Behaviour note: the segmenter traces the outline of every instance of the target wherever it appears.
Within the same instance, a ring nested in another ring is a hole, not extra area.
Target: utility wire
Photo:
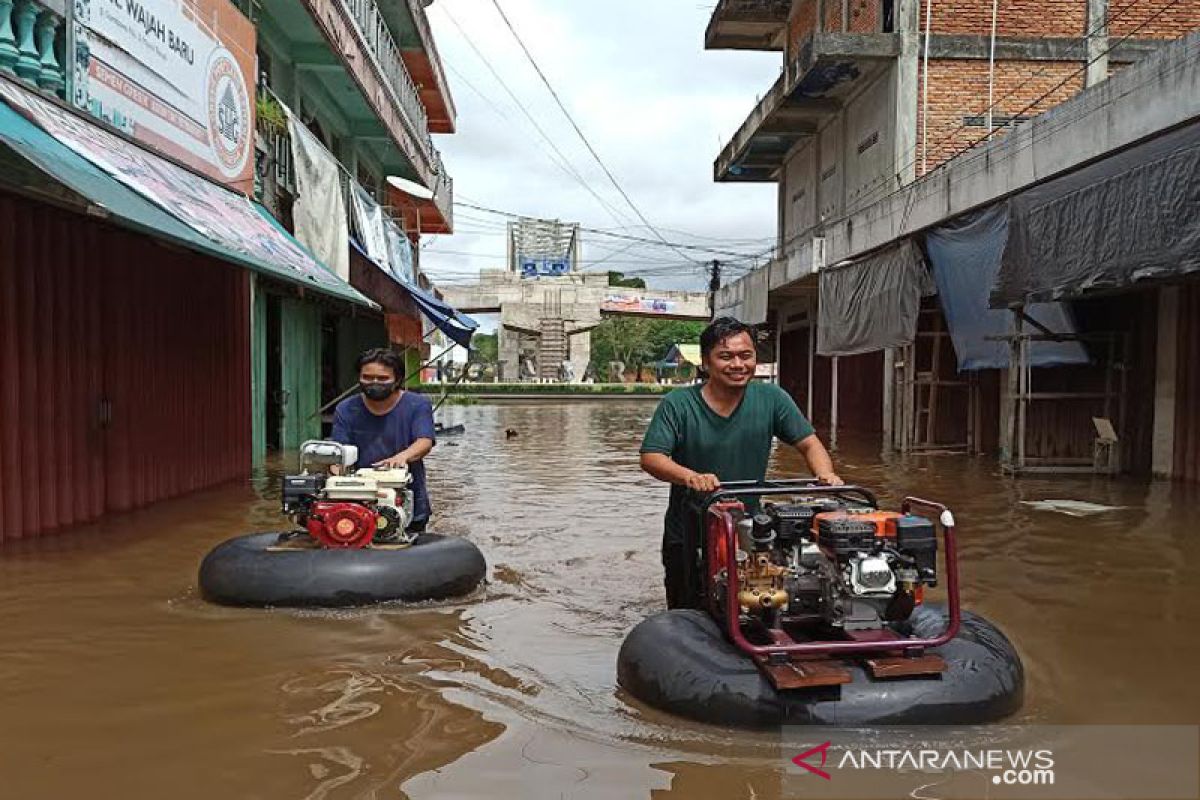
[[[748,253],[704,246],[670,242],[665,240],[659,240],[625,234],[614,233],[600,229],[580,226],[579,230],[598,235],[623,240],[640,242],[657,246],[665,246],[678,250],[686,250],[709,254],[726,255],[744,259],[750,259],[761,257],[761,253]],[[527,218],[527,216],[457,200],[453,203],[457,207],[462,207],[503,216],[514,219]],[[689,257],[688,261],[695,261]]]
[[[673,249],[680,250],[666,240],[650,222],[621,185],[587,138],[566,107],[512,24],[498,0],[492,0],[493,4],[510,32],[520,47],[527,59],[582,142],[617,191],[645,226],[662,242]],[[680,252],[682,256],[691,260],[690,256]]]
[[[470,47],[544,141],[558,157],[562,163],[551,161],[579,184],[600,203],[603,208],[620,224],[627,224],[629,220],[618,213],[616,209],[601,196],[595,190],[563,153],[530,112],[457,20],[443,3],[442,10]]]

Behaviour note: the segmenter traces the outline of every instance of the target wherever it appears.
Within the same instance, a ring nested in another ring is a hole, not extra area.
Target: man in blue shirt
[[[435,445],[435,429],[431,402],[426,396],[403,390],[404,364],[400,355],[388,349],[379,348],[366,351],[357,360],[360,393],[339,403],[335,412],[332,435],[333,440],[358,447],[358,466],[409,466],[414,496],[414,516],[408,532],[425,531],[431,510],[426,484],[426,471],[422,460]]]

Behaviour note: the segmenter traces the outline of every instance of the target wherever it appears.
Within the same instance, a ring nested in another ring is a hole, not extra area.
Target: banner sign
[[[551,259],[522,257],[519,259],[520,265],[520,273],[522,278],[539,277],[558,277],[566,275],[571,271],[569,261],[564,258]]]
[[[620,313],[670,314],[675,306],[675,302],[667,299],[641,296],[637,295],[620,295],[612,294],[607,296],[601,306],[601,311]]]
[[[138,140],[247,195],[253,192],[254,145],[253,84],[256,60],[256,33],[252,23],[227,0],[68,0],[74,4],[76,46],[72,68],[73,86],[72,103]]]
[[[61,143],[131,189],[173,215],[202,236],[228,251],[248,259],[297,273],[318,288],[341,293],[349,287],[262,213],[245,197],[227,190],[101,128],[71,112],[0,80],[0,99],[17,109]]]

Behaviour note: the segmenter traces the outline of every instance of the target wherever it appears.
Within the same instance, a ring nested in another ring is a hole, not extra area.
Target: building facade
[[[1017,314],[996,312],[1017,302],[988,295],[990,276],[1017,257],[1012,225],[1023,223],[1019,193],[1095,159],[1112,157],[1137,141],[1186,122],[1195,85],[1157,78],[1161,63],[1189,46],[1180,36],[1200,26],[1200,2],[1135,2],[1110,8],[1104,2],[993,3],[720,2],[706,31],[707,46],[780,50],[784,55],[784,71],[714,163],[716,180],[774,181],[778,187],[778,239],[772,263],[720,292],[717,309],[776,326],[781,382],[826,430],[868,432],[888,447],[906,451],[955,448],[996,453],[1015,470],[1122,470],[1140,473],[1182,474],[1165,466],[1163,415],[1153,424],[1154,383],[1168,373],[1162,329],[1174,314],[1173,288],[1147,288],[1121,300],[1111,291],[1063,292],[1041,320],[1048,333]],[[842,299],[849,290],[894,297],[901,286],[879,278],[910,273],[932,284],[904,286],[907,295],[877,313],[906,320],[907,331],[876,330]],[[1073,117],[1079,109],[1114,120],[1106,130]],[[1108,92],[1106,81],[1145,61],[1146,67]],[[1110,434],[1098,420],[1110,422],[1120,443],[1109,449]],[[961,275],[973,275],[970,288],[950,285]],[[852,328],[865,333],[859,342],[841,333]]]
[[[453,232],[453,185],[430,134],[454,132],[455,110],[420,0],[324,0],[235,4],[225,0],[160,0],[119,6],[0,0],[0,365],[8,377],[1,395],[0,540],[35,536],[250,474],[253,463],[322,434],[329,404],[353,383],[355,355],[370,345],[404,348],[416,364],[425,346],[418,239],[422,234]],[[145,11],[133,24],[112,15]]]

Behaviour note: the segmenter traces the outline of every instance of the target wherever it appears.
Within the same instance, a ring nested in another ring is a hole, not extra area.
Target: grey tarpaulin
[[[830,267],[819,272],[820,296],[818,318],[817,353],[824,356],[843,356],[876,351],[886,348],[910,344],[914,338],[921,296],[934,293],[919,250],[910,238],[845,266]]]
[[[989,309],[988,292],[997,274],[1008,237],[1009,216],[1006,204],[1000,203],[986,209],[959,217],[928,232],[925,241],[942,308],[955,350],[959,371],[1008,367],[1010,350],[1007,342],[987,339],[1011,332],[1013,316],[1009,311]],[[1029,350],[1031,366],[1047,366],[1088,362],[1086,352],[1078,342],[1032,341]],[[1025,313],[1056,333],[1076,333],[1073,317],[1062,303],[1041,303],[1028,306]]]
[[[1119,289],[1147,279],[1168,278],[1200,271],[1200,138],[1200,123],[1193,123],[1115,154],[1093,164],[1014,196],[1011,201],[1010,238],[990,301],[997,308],[1038,301],[1077,297],[1089,291]]]

